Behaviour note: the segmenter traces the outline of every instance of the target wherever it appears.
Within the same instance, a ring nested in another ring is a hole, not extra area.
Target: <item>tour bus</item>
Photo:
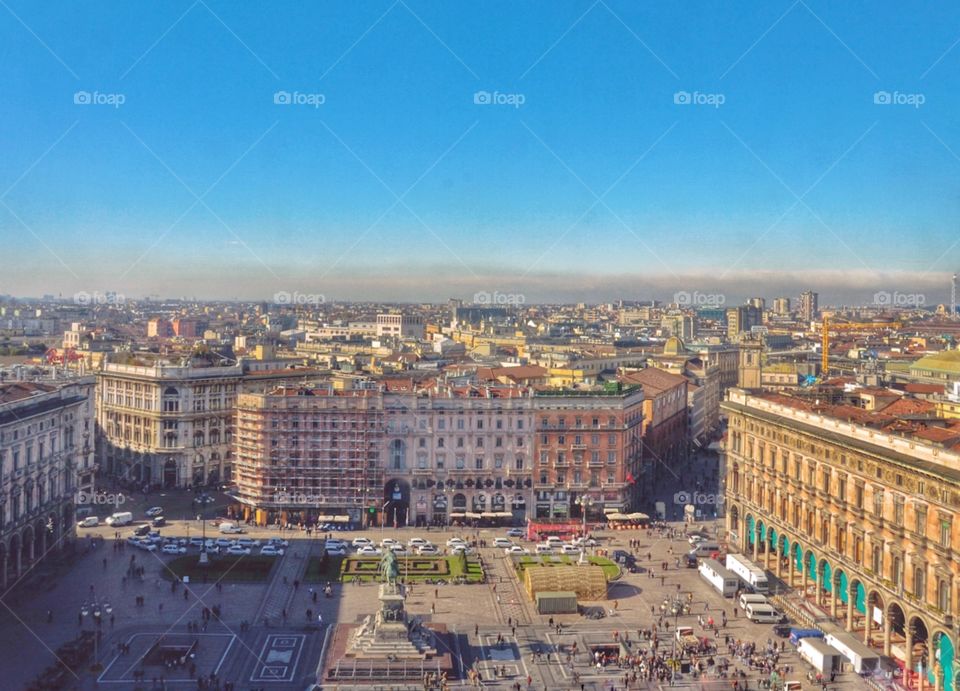
[[[726,567],[740,578],[754,591],[758,593],[767,593],[769,589],[765,571],[757,566],[742,554],[727,554],[726,559]]]
[[[713,559],[702,559],[698,568],[700,575],[712,585],[725,597],[733,597],[736,593],[739,587],[739,582],[736,576],[726,569],[717,561]]]

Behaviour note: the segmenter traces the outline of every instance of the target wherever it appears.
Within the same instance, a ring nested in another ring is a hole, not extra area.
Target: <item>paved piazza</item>
[[[317,584],[301,583],[308,556],[319,553],[319,542],[300,533],[283,533],[293,544],[273,569],[268,583],[195,583],[173,590],[162,576],[169,557],[133,549],[113,550],[113,530],[102,528],[79,540],[81,551],[74,559],[41,566],[35,578],[5,597],[0,620],[0,642],[9,653],[2,658],[4,689],[20,689],[55,660],[53,650],[93,625],[80,619],[81,604],[94,598],[110,604],[112,621],[105,613],[98,650],[102,669],[68,677],[62,689],[200,688],[196,677],[207,677],[206,688],[262,689],[303,691],[314,681],[331,622],[356,623],[376,609],[376,585],[334,585],[332,598],[325,598]],[[551,617],[536,614],[501,550],[481,549],[489,583],[481,585],[414,585],[406,609],[425,621],[446,624],[454,650],[448,650],[462,674],[474,668],[487,688],[528,688],[545,689],[624,689],[624,674],[614,665],[597,668],[591,654],[597,650],[616,651],[621,640],[631,653],[648,648],[640,632],[651,628],[665,598],[680,597],[691,602],[691,613],[677,620],[703,634],[697,619],[711,617],[719,624],[725,612],[728,626],[720,631],[721,657],[730,659],[731,669],[746,669],[740,660],[727,656],[722,636],[754,642],[761,651],[772,636],[771,625],[750,624],[743,616],[735,617],[733,601],[719,597],[693,569],[676,568],[676,558],[688,549],[682,535],[672,538],[641,530],[600,533],[602,549],[626,548],[629,539],[638,540],[639,573],[629,574],[610,585],[608,601],[584,604],[605,608],[607,616],[596,620],[570,614]],[[404,541],[418,534],[442,546],[452,534],[490,541],[504,530],[484,530],[459,533],[417,529],[342,532],[342,537],[395,537]],[[145,657],[162,636],[161,644],[173,649],[199,641],[192,665],[164,667],[144,665]],[[675,686],[732,688],[732,679],[717,679],[713,669],[703,680],[681,672]],[[793,667],[787,678],[806,682],[807,669],[788,643],[779,663]],[[202,526],[195,521],[174,521],[162,530],[163,535],[196,535]],[[669,653],[673,634],[673,617],[659,633],[660,651]],[[862,688],[862,682],[848,672],[829,688]],[[202,608],[220,608],[222,621],[203,625]],[[144,568],[144,578],[124,578],[133,556],[133,564]],[[276,530],[252,529],[248,535],[261,538],[279,534]],[[758,688],[759,672],[748,672],[749,688]],[[324,689],[350,689],[349,685],[321,684]],[[654,688],[660,684],[634,683],[629,688]],[[449,688],[470,688],[465,681],[451,683]],[[424,688],[380,685],[380,689]]]

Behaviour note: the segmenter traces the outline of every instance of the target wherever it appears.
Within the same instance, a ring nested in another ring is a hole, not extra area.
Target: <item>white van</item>
[[[538,554],[554,554],[554,548],[550,544],[546,543],[536,544],[535,553]]]
[[[133,514],[130,512],[119,512],[113,514],[106,519],[106,524],[110,526],[125,526],[131,524],[133,520]]]
[[[238,524],[230,522],[224,522],[219,525],[219,531],[223,534],[238,534],[243,532],[242,528]]]
[[[84,528],[97,527],[99,524],[99,519],[95,516],[89,516],[78,522],[77,527],[80,528]]]
[[[711,557],[712,555],[721,551],[720,547],[717,543],[704,541],[698,544],[694,549],[689,552],[689,555],[699,557]]]
[[[738,602],[741,608],[745,610],[748,604],[753,604],[768,605],[769,603],[767,599],[764,595],[752,593],[744,593],[740,595]]]
[[[782,614],[768,604],[752,603],[748,603],[745,609],[748,618],[752,621],[758,623],[779,623],[783,618]]]

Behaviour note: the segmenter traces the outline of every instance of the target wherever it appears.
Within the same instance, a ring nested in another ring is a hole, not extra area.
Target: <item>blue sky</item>
[[[0,294],[114,290],[133,296],[146,294],[257,298],[282,290],[310,290],[338,298],[442,299],[483,290],[521,291],[531,299],[665,298],[677,290],[715,290],[731,295],[794,293],[810,286],[837,302],[892,289],[929,292],[931,302],[946,300],[946,276],[960,264],[960,31],[960,5],[928,2],[920,10],[893,2],[762,2],[724,3],[370,1],[355,3],[158,2],[44,3],[4,0],[0,13]],[[481,90],[508,103],[474,103]],[[306,102],[277,105],[277,91]]]

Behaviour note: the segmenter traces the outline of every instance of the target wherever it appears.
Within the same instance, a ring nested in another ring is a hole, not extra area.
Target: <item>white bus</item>
[[[712,559],[702,559],[698,568],[700,575],[712,585],[725,597],[733,597],[739,588],[739,581],[737,577],[716,560]]]
[[[727,554],[726,559],[726,568],[735,574],[749,586],[754,592],[761,593],[767,593],[769,589],[766,572],[744,556],[740,554]]]

